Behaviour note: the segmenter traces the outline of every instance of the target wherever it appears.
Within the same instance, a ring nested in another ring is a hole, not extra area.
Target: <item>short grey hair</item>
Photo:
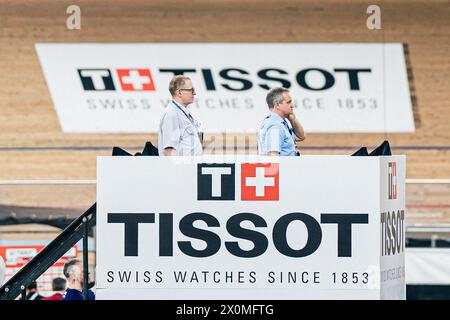
[[[187,80],[191,80],[189,77],[181,75],[175,75],[171,80],[169,84],[169,92],[171,93],[172,97],[174,97],[177,90],[181,88],[185,83]]]
[[[82,260],[78,258],[74,258],[66,261],[65,265],[64,263],[63,273],[66,278],[69,279],[73,276],[76,271],[76,268],[78,264],[82,264]]]
[[[289,90],[285,88],[279,87],[274,87],[276,88],[272,88],[268,93],[266,97],[266,101],[269,108],[271,111],[274,107],[275,103],[280,103],[284,101],[283,93],[285,92],[289,92]]]

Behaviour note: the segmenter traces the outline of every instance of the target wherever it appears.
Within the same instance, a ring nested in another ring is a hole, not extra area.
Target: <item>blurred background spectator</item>
[[[52,295],[48,297],[41,299],[44,300],[62,300],[62,297],[66,289],[66,285],[67,283],[66,279],[59,277],[57,277],[52,280],[52,289],[55,293]]]

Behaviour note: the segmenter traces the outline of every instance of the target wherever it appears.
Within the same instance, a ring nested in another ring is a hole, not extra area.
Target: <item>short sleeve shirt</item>
[[[278,152],[282,156],[296,156],[297,154],[295,147],[295,135],[286,120],[282,119],[279,115],[273,112],[271,112],[265,119],[258,133],[258,149],[260,155],[266,155],[270,152]]]
[[[175,149],[178,156],[202,155],[203,151],[199,133],[199,122],[191,116],[189,109],[185,107],[172,100],[172,101],[166,108],[161,117],[159,126],[158,147],[159,155],[164,156],[164,149],[170,147]]]

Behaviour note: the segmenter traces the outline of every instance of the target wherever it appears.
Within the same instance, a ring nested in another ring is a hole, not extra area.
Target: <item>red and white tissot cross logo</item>
[[[279,163],[241,163],[241,201],[248,201],[263,200],[268,201],[279,201]]]
[[[117,73],[120,81],[121,86],[123,91],[154,91],[155,87],[151,73],[149,69],[117,69]]]

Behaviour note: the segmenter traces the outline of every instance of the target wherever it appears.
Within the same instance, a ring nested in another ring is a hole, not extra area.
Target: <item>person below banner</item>
[[[194,98],[196,94],[190,78],[182,75],[177,75],[172,78],[169,85],[169,90],[172,96],[172,100],[167,106],[161,117],[159,126],[158,147],[159,156],[179,156],[202,155],[203,151],[202,146],[202,137],[200,131],[200,123],[192,115],[187,106],[194,102]]]
[[[62,296],[62,300],[84,300],[83,290],[84,288],[84,278],[83,280],[84,270],[83,261],[77,258],[73,258],[66,261],[63,268],[63,273],[67,280],[67,288],[65,292]],[[88,300],[95,300],[95,296],[94,292],[88,289],[87,293],[88,295]],[[89,278],[89,272],[88,275]]]
[[[306,139],[305,133],[303,128],[296,116],[293,110],[293,101],[287,89],[279,87],[270,90],[265,98],[270,111],[269,115],[265,118],[258,133],[258,151],[260,155],[269,156],[296,156],[300,153],[296,150],[295,141],[302,141]]]

